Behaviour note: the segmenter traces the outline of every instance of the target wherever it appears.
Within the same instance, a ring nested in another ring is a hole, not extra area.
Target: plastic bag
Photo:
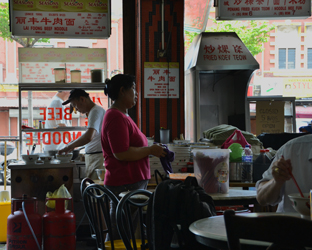
[[[52,193],[51,191],[47,192],[46,197],[47,198],[71,198],[71,196],[68,190],[63,183],[59,188]],[[55,208],[55,200],[49,200],[46,202],[46,206],[53,209]],[[67,209],[67,206],[68,202],[66,199],[65,204],[65,209]]]
[[[246,140],[241,131],[239,130],[235,130],[232,134],[232,135],[227,138],[226,141],[222,144],[221,148],[223,149],[227,149],[231,144],[236,143],[240,144],[244,149],[246,145],[250,145]]]

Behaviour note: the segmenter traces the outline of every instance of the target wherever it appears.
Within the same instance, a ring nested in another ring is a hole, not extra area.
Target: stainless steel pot
[[[244,163],[240,162],[231,162],[230,165],[229,174],[229,178],[230,182],[240,182],[242,179],[242,164]]]

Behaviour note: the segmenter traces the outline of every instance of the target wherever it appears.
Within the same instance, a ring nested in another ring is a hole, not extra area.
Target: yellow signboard
[[[0,92],[18,92],[18,85],[16,84],[0,84]]]
[[[284,78],[283,81],[283,96],[287,97],[288,96],[294,96],[298,99],[299,98],[303,98],[312,97],[312,78]]]

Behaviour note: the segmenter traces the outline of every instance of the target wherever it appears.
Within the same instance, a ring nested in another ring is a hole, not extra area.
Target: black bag
[[[196,241],[194,234],[189,231],[190,224],[197,220],[216,215],[216,211],[212,197],[210,196],[199,186],[195,177],[187,177],[185,181],[173,180],[166,180],[161,182],[157,187],[149,203],[147,213],[147,223],[149,242],[149,249],[160,250],[171,249],[173,238],[177,239],[179,249],[194,249],[207,248]]]

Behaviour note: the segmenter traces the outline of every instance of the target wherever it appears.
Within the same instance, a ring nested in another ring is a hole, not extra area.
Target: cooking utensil
[[[32,148],[31,154],[33,155],[35,151],[36,146],[35,142]]]

